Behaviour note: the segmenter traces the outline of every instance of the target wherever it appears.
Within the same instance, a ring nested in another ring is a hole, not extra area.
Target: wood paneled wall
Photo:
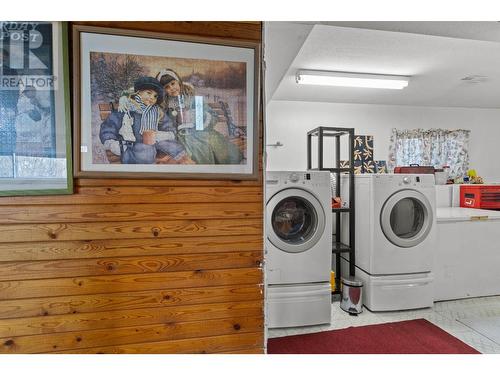
[[[0,197],[0,353],[263,353],[263,278],[261,264],[263,256],[263,184],[261,176],[258,181],[128,180],[108,179],[75,179],[75,194],[67,196]],[[92,25],[261,41],[261,23],[206,22],[87,22]],[[261,162],[262,135],[259,150]]]

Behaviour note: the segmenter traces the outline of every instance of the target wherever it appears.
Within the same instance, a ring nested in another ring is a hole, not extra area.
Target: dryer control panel
[[[404,188],[433,188],[435,184],[434,175],[428,174],[386,174],[382,175],[376,175],[375,179],[381,181],[377,183],[387,184],[389,186],[398,186]]]
[[[403,175],[399,184],[401,186],[406,186],[411,187],[409,186],[424,188],[429,187],[433,187],[435,184],[434,175],[425,174],[417,175],[413,175],[409,174],[411,175]]]

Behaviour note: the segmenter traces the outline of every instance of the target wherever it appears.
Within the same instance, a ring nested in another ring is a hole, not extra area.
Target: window
[[[397,166],[407,166],[411,164],[416,164],[428,166],[441,167],[446,165],[450,167],[449,175],[451,178],[460,177],[466,175],[469,163],[468,147],[470,130],[420,129],[403,130],[393,129],[390,144],[389,167],[392,169]]]

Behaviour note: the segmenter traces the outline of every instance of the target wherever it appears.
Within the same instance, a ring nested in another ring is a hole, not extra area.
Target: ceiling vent
[[[464,83],[477,84],[486,82],[490,79],[486,76],[480,75],[472,75],[461,78],[461,81],[466,82]]]

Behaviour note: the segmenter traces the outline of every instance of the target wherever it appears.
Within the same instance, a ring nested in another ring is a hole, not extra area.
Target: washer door
[[[382,207],[380,219],[382,231],[388,240],[393,244],[397,246],[407,248],[416,246],[426,239],[433,225],[433,212],[429,201],[423,194],[418,191],[409,189],[397,192],[388,198]]]
[[[325,225],[326,219],[324,211],[319,201],[311,193],[300,189],[291,188],[280,191],[271,198],[266,205],[267,225],[268,238],[274,246],[283,251],[291,253],[300,253],[308,250],[316,244],[322,236],[325,229]]]

